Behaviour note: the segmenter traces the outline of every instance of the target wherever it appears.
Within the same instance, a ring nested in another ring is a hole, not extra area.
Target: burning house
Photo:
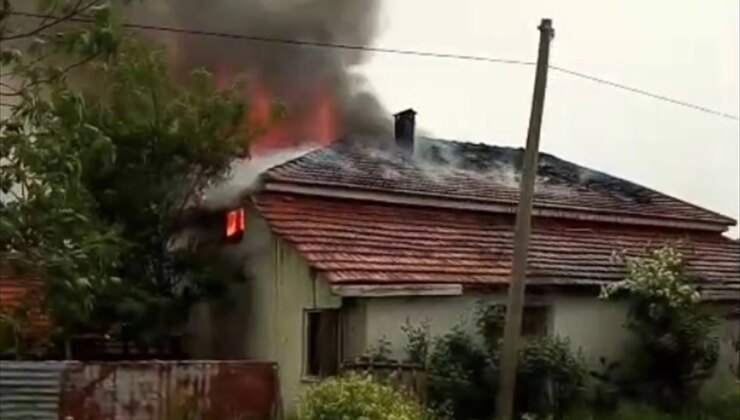
[[[243,238],[239,245],[245,252],[244,272],[248,281],[234,287],[222,301],[202,306],[193,316],[192,356],[200,357],[271,359],[279,364],[283,399],[288,409],[307,381],[337,373],[342,363],[360,356],[380,339],[389,340],[393,356],[403,357],[403,323],[429,323],[432,334],[445,332],[475,311],[479,302],[504,302],[511,266],[521,149],[422,138],[414,135],[415,113],[409,110],[396,115],[395,134],[385,147],[367,147],[349,137],[267,169],[244,200]],[[600,286],[622,279],[624,267],[611,258],[616,251],[639,256],[647,247],[673,243],[685,256],[689,273],[696,278],[705,300],[728,314],[740,301],[740,244],[722,235],[735,220],[607,174],[591,170],[543,153],[538,166],[523,334],[555,334],[566,337],[592,361],[618,358],[628,331],[624,330],[625,306],[597,299]],[[730,380],[729,372],[719,369],[714,383]],[[737,321],[728,320],[726,328],[737,330]],[[731,357],[730,348],[723,348],[723,357]]]
[[[511,269],[515,217],[522,149],[426,138],[416,133],[416,114],[409,109],[390,118],[352,69],[366,58],[360,49],[298,48],[277,50],[274,44],[174,33],[166,34],[174,70],[187,70],[205,65],[224,86],[239,74],[247,75],[248,121],[254,137],[251,160],[236,162],[232,181],[207,193],[204,202],[211,214],[223,215],[223,248],[235,257],[247,281],[232,285],[225,297],[201,304],[191,313],[188,356],[201,359],[260,359],[278,363],[282,399],[288,411],[306,383],[337,373],[344,362],[355,359],[381,339],[389,340],[393,357],[402,357],[403,323],[428,323],[432,334],[444,333],[474,312],[480,302],[504,303]],[[627,336],[624,305],[597,300],[600,287],[623,278],[623,267],[611,258],[615,251],[639,256],[647,247],[669,243],[677,246],[686,259],[688,272],[696,278],[705,300],[724,314],[740,303],[740,244],[722,235],[736,221],[650,189],[543,153],[539,163],[535,192],[523,335],[555,334],[569,338],[594,363],[600,358],[617,359]],[[227,1],[152,1],[163,8],[136,17],[139,23],[154,15],[161,24],[187,28],[205,28],[210,21],[223,33],[239,33],[241,27],[264,39],[300,40],[360,46],[371,44],[375,30],[378,1],[315,0]],[[288,105],[289,118],[273,121],[276,99]],[[728,370],[719,368],[715,383],[732,380]],[[724,346],[720,366],[726,366],[732,350]],[[737,331],[737,320],[728,320],[725,327]]]

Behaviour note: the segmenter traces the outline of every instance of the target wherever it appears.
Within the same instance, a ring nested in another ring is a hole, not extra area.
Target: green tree
[[[644,258],[619,256],[626,266],[626,277],[622,281],[603,287],[602,298],[625,298],[629,306],[626,326],[634,334],[636,345],[629,353],[628,371],[626,378],[627,392],[670,409],[674,409],[694,399],[702,383],[713,373],[718,357],[718,339],[715,334],[716,319],[703,311],[700,305],[701,296],[689,277],[685,274],[682,257],[675,248],[668,246],[649,250]]]
[[[205,187],[226,175],[234,157],[244,152],[247,146],[246,128],[241,124],[244,110],[236,91],[218,92],[209,74],[197,70],[183,86],[175,85],[167,75],[161,54],[134,42],[124,44],[115,61],[97,69],[92,95],[86,98],[86,109],[82,114],[88,124],[96,127],[107,137],[114,156],[111,160],[94,160],[87,165],[88,171],[83,177],[84,184],[96,199],[99,215],[107,224],[118,227],[125,245],[118,274],[126,290],[116,290],[105,309],[112,319],[123,316],[131,330],[140,332],[137,338],[149,341],[164,337],[184,319],[191,304],[219,284],[208,268],[216,268],[218,264],[205,265],[202,250],[197,255],[191,248],[175,249],[171,244],[178,234],[177,224],[186,209],[195,203]]]
[[[46,305],[63,337],[90,330],[107,333],[136,332],[128,338],[149,343],[165,337],[182,323],[190,304],[213,289],[213,278],[202,264],[204,254],[194,254],[190,248],[176,250],[171,244],[178,234],[177,222],[205,186],[227,175],[232,158],[247,147],[247,130],[241,123],[245,109],[235,90],[218,91],[207,72],[197,71],[181,85],[170,79],[162,53],[132,38],[120,36],[113,14],[103,1],[39,0],[37,10],[48,17],[35,20],[31,29],[14,11],[13,3],[4,0],[0,13],[0,39],[3,43],[1,83],[4,106],[0,126],[0,173],[2,248],[24,267],[41,272],[45,281]]]
[[[66,81],[69,73],[96,60],[109,60],[117,51],[118,37],[110,10],[101,1],[37,1],[37,13],[60,16],[36,20],[15,16],[17,3],[28,7],[27,2],[12,2],[5,0],[0,11],[0,65],[0,96],[2,103],[0,122],[0,235],[3,251],[10,253],[21,268],[32,269],[44,273],[46,280],[46,304],[62,334],[67,334],[91,315],[94,291],[103,289],[116,280],[113,274],[121,245],[116,227],[105,224],[95,213],[95,201],[82,182],[82,151],[79,146],[99,143],[104,136],[94,127],[76,124],[80,100]],[[72,25],[70,19],[89,18],[92,24]]]

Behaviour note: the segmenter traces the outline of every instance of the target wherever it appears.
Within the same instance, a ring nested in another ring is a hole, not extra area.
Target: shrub
[[[426,320],[416,327],[407,320],[405,325],[401,327],[402,331],[406,334],[407,340],[405,347],[406,358],[408,362],[415,363],[426,367],[429,355],[429,350],[431,346],[431,339],[429,323]]]
[[[667,412],[647,403],[623,402],[618,409],[609,414],[582,412],[574,412],[565,416],[563,420],[737,420],[740,412],[740,395],[736,392],[730,395],[721,396],[693,407],[684,409],[679,412],[673,413]],[[531,419],[544,420],[549,418],[542,416],[538,417],[532,416]]]
[[[571,351],[569,339],[556,337],[545,336],[529,341],[521,352],[519,361],[517,391],[517,404],[519,411],[523,412],[541,414],[553,414],[557,419],[571,409],[583,396],[587,374],[585,363],[580,354]]]
[[[459,326],[434,341],[428,364],[429,386],[429,398],[431,403],[437,406],[444,406],[448,408],[456,419],[474,419],[491,418],[494,407],[494,399],[497,377],[493,362],[486,351],[477,342]]]
[[[500,341],[503,337],[506,312],[506,305],[494,304],[483,302],[479,302],[475,315],[478,332],[485,342],[487,350],[493,354],[497,353],[500,346]]]
[[[622,380],[623,380],[621,371],[622,365],[620,361],[608,361],[603,356],[600,360],[600,367],[589,372],[591,377],[595,380],[593,384],[591,399],[590,403],[597,412],[601,413],[614,411],[617,407],[623,386]]]
[[[430,420],[435,418],[434,414],[412,398],[389,387],[376,382],[369,376],[352,374],[342,377],[329,378],[310,388],[300,399],[298,407],[298,420],[325,420],[348,419],[384,420]]]
[[[381,336],[376,342],[376,343],[368,348],[367,349],[364,356],[371,361],[375,362],[379,362],[390,361],[392,353],[391,346],[392,343],[384,336]]]
[[[657,249],[648,250],[645,258],[621,257],[626,266],[627,275],[624,280],[605,287],[602,291],[602,297],[607,298],[624,296],[629,304],[627,327],[636,337],[636,346],[627,353],[630,357],[626,374],[627,394],[656,403],[665,408],[676,410],[696,397],[700,386],[712,374],[718,359],[718,339],[714,334],[715,318],[703,313],[699,305],[701,295],[684,273],[681,255],[670,246]]]
[[[740,389],[736,389],[731,392],[719,395],[705,401],[701,401],[694,409],[693,411],[697,420],[737,420],[740,416]]]
[[[571,350],[569,340],[556,337],[544,336],[531,339],[526,343],[520,353],[518,368],[516,411],[533,415],[553,414],[558,418],[573,406],[583,395],[587,374],[585,363],[580,355]],[[505,323],[506,307],[500,304],[481,303],[476,310],[476,326],[485,343],[491,359],[496,366]]]

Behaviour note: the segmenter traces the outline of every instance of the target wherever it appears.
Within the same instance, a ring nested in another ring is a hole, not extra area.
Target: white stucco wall
[[[552,328],[553,334],[569,338],[574,349],[580,349],[590,366],[596,368],[599,364],[599,358],[603,357],[610,361],[618,360],[623,353],[625,342],[629,336],[629,332],[624,327],[626,308],[624,304],[600,300],[593,296],[574,296],[560,295],[552,298]]]
[[[371,298],[365,300],[367,319],[366,335],[365,340],[368,347],[374,346],[382,339],[388,340],[391,345],[392,357],[402,359],[405,355],[403,350],[406,343],[406,336],[401,328],[407,321],[414,326],[419,325],[423,322],[427,322],[432,336],[442,335],[458,325],[471,332],[475,332],[475,311],[481,301],[503,302],[501,295],[488,295],[471,293],[460,296],[418,297],[399,297]]]
[[[367,346],[372,346],[384,338],[390,342],[394,357],[404,357],[403,349],[407,338],[401,328],[408,321],[412,324],[417,325],[426,320],[433,336],[444,334],[457,325],[461,325],[468,331],[475,333],[475,312],[480,301],[505,303],[505,295],[470,293],[462,296],[446,297],[410,297],[372,298],[365,301],[367,322],[365,342]],[[589,364],[597,366],[599,357],[605,357],[610,360],[618,358],[623,348],[623,342],[629,333],[623,328],[625,309],[621,304],[600,301],[593,296],[574,297],[568,296],[546,296],[537,298],[536,302],[549,305],[551,309],[548,327],[550,333],[570,338],[573,348],[582,350]]]

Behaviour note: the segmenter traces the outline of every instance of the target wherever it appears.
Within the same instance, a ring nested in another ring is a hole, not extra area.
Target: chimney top
[[[415,118],[416,112],[412,109],[408,109],[395,114],[394,113],[395,127],[395,138],[397,147],[407,153],[412,154],[414,149],[415,125]]]
[[[416,111],[414,109],[410,108],[403,111],[401,111],[393,115],[397,118],[401,117],[404,118],[412,118],[416,115]]]

